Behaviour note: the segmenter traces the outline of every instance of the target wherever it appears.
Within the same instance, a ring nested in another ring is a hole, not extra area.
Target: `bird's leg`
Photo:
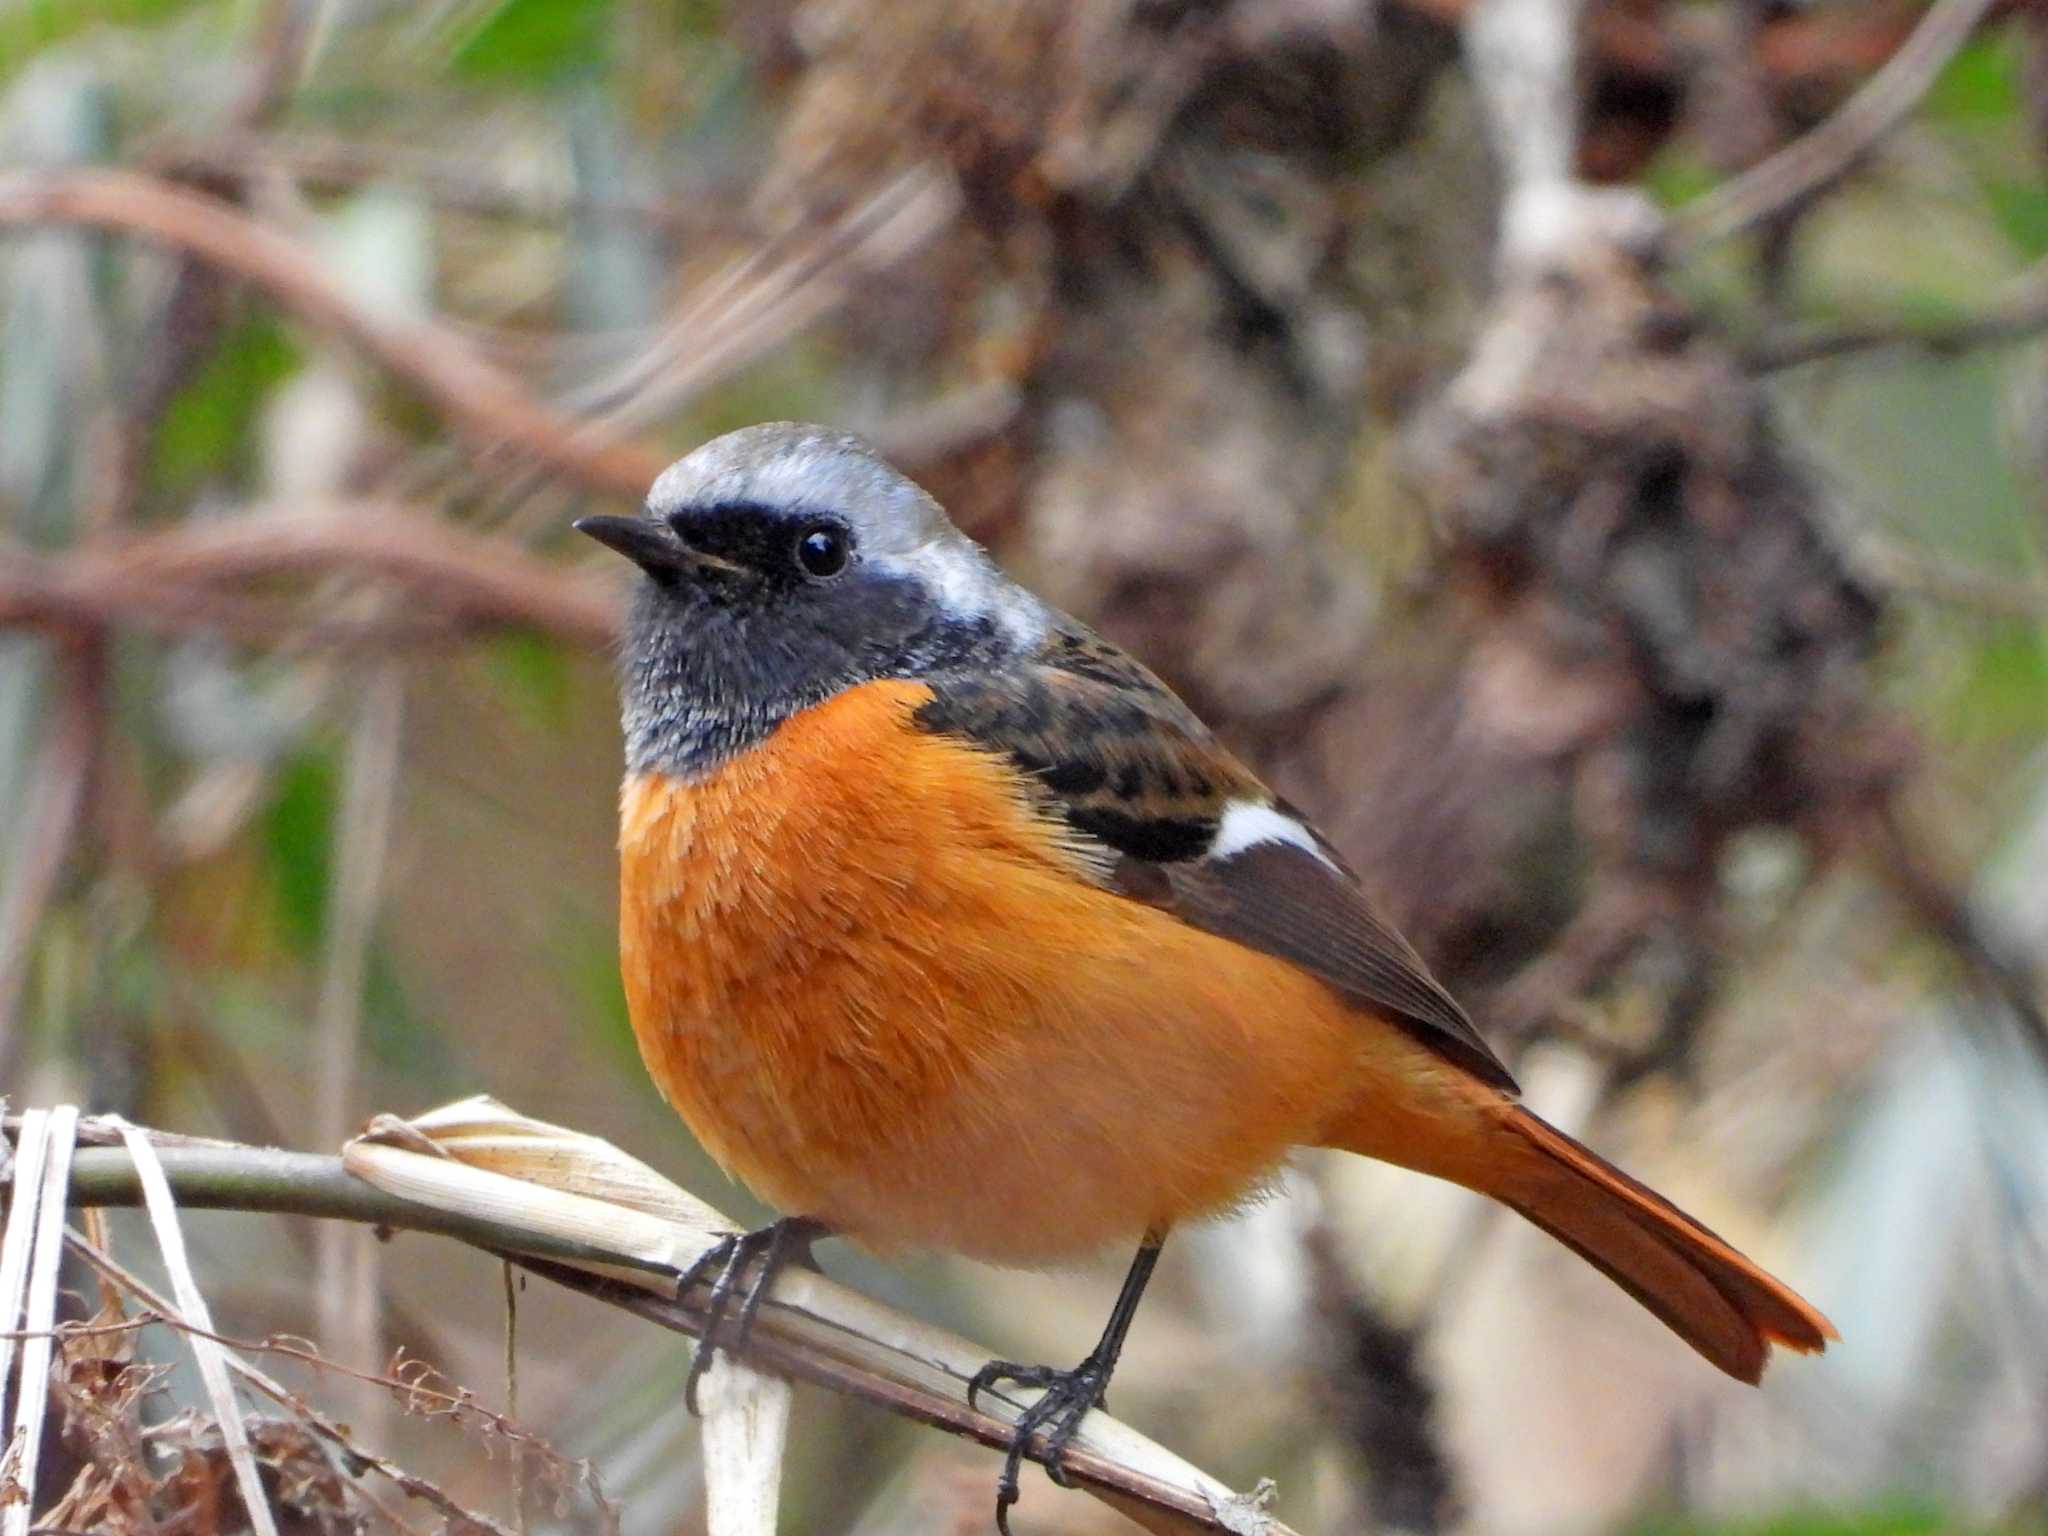
[[[779,1274],[791,1261],[816,1268],[811,1246],[819,1238],[830,1234],[827,1226],[812,1217],[785,1217],[757,1230],[729,1234],[700,1255],[678,1279],[676,1294],[680,1300],[699,1284],[710,1279],[700,1340],[685,1387],[686,1404],[693,1414],[698,1412],[698,1386],[716,1351],[724,1348],[736,1353],[745,1348],[761,1306]],[[739,1307],[728,1337],[726,1320],[736,1298]]]
[[[1107,1388],[1125,1338],[1155,1266],[1164,1234],[1148,1234],[1129,1269],[1107,1324],[1095,1347],[1075,1368],[1065,1371],[995,1359],[978,1371],[967,1387],[968,1406],[975,1407],[977,1395],[1002,1383],[1043,1389],[1042,1394],[1016,1421],[997,1491],[996,1525],[1003,1536],[1009,1536],[1008,1511],[1020,1498],[1019,1475],[1023,1459],[1030,1454],[1042,1462],[1052,1480],[1061,1487],[1071,1486],[1064,1470],[1065,1453],[1089,1411],[1105,1402]],[[1034,1451],[1033,1442],[1042,1432],[1044,1444]]]

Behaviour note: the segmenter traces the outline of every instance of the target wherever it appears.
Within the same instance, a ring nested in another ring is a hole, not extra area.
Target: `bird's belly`
[[[834,702],[789,723],[764,747],[709,777],[684,783],[649,777],[628,782],[622,825],[622,957],[635,1032],[654,1078],[714,1157],[779,1209],[817,1217],[871,1245],[935,1247],[1011,1263],[1040,1263],[1086,1252],[1242,1199],[1294,1144],[1314,1142],[1356,1082],[1356,1023],[1322,986],[1297,972],[1092,885],[990,760],[971,750],[891,731],[873,745],[856,780],[801,759]]]

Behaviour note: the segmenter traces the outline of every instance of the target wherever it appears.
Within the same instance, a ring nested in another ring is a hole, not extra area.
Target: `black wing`
[[[916,713],[919,726],[1004,755],[1035,779],[1066,824],[1102,850],[1108,882],[1123,894],[1169,911],[1195,927],[1293,963],[1362,1007],[1392,1015],[1430,1046],[1497,1087],[1516,1092],[1515,1082],[1462,1009],[1375,905],[1333,849],[1221,746],[1186,706],[1138,663],[1090,633],[1077,630],[1057,633],[1041,657],[997,669],[931,677],[933,698]]]

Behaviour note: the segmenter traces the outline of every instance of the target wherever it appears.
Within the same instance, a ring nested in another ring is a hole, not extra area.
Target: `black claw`
[[[730,1234],[699,1256],[679,1278],[676,1293],[679,1300],[715,1273],[706,1297],[704,1327],[685,1387],[685,1402],[692,1415],[700,1413],[697,1389],[717,1350],[743,1351],[762,1306],[778,1274],[792,1261],[815,1267],[810,1245],[826,1231],[820,1222],[801,1217],[784,1219],[754,1231]],[[726,1319],[736,1295],[740,1303],[735,1325],[727,1336]]]
[[[1042,1463],[1053,1483],[1065,1489],[1074,1486],[1065,1469],[1066,1454],[1088,1413],[1102,1404],[1110,1372],[1110,1364],[1093,1354],[1069,1372],[1045,1366],[1028,1366],[994,1360],[977,1372],[967,1388],[971,1407],[979,1392],[993,1389],[999,1383],[1043,1390],[1040,1398],[1020,1414],[1013,1428],[997,1490],[995,1523],[1002,1536],[1009,1536],[1008,1512],[1021,1498],[1019,1475],[1026,1456]],[[1033,1444],[1043,1435],[1043,1445]]]
[[[1003,1360],[992,1360],[978,1371],[967,1385],[967,1400],[970,1408],[978,1408],[977,1398],[979,1393],[991,1390],[1001,1382],[1028,1388],[1045,1388],[1059,1372],[1048,1366],[1025,1365]]]
[[[1009,1523],[1008,1512],[1020,1499],[1021,1493],[1015,1476],[1007,1469],[998,1484],[995,1523],[1000,1536],[1013,1536]]]
[[[1071,1372],[998,1360],[983,1366],[967,1384],[969,1408],[977,1406],[978,1395],[1002,1382],[1043,1391],[1039,1399],[1019,1415],[1013,1427],[997,1489],[995,1523],[1000,1536],[1011,1536],[1007,1513],[1020,1499],[1019,1472],[1027,1454],[1042,1462],[1054,1484],[1065,1489],[1073,1486],[1065,1467],[1067,1453],[1088,1413],[1106,1402],[1106,1391],[1129,1327],[1156,1262],[1163,1233],[1151,1233],[1136,1254],[1104,1332],[1094,1349]],[[1033,1442],[1043,1431],[1044,1443],[1034,1452]]]

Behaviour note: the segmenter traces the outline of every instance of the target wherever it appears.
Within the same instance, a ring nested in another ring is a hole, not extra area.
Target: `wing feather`
[[[1325,981],[1348,999],[1373,1010],[1390,1013],[1429,1044],[1495,1086],[1515,1093],[1517,1085],[1461,1006],[1431,975],[1422,959],[1376,908],[1366,891],[1348,873],[1296,844],[1267,840],[1225,859],[1173,865],[1165,871],[1170,900],[1159,903],[1196,927],[1287,960]]]
[[[1004,755],[1037,783],[1051,813],[1101,850],[1109,884],[1125,896],[1165,909],[1197,928],[1287,961],[1322,980],[1356,1005],[1390,1015],[1429,1045],[1494,1085],[1514,1092],[1515,1082],[1466,1015],[1324,840],[1260,783],[1159,680],[1123,652],[1078,627],[1057,633],[1041,657],[1009,667],[929,677],[933,697],[916,715],[920,726]],[[1217,837],[1234,808],[1257,812],[1252,839]]]

